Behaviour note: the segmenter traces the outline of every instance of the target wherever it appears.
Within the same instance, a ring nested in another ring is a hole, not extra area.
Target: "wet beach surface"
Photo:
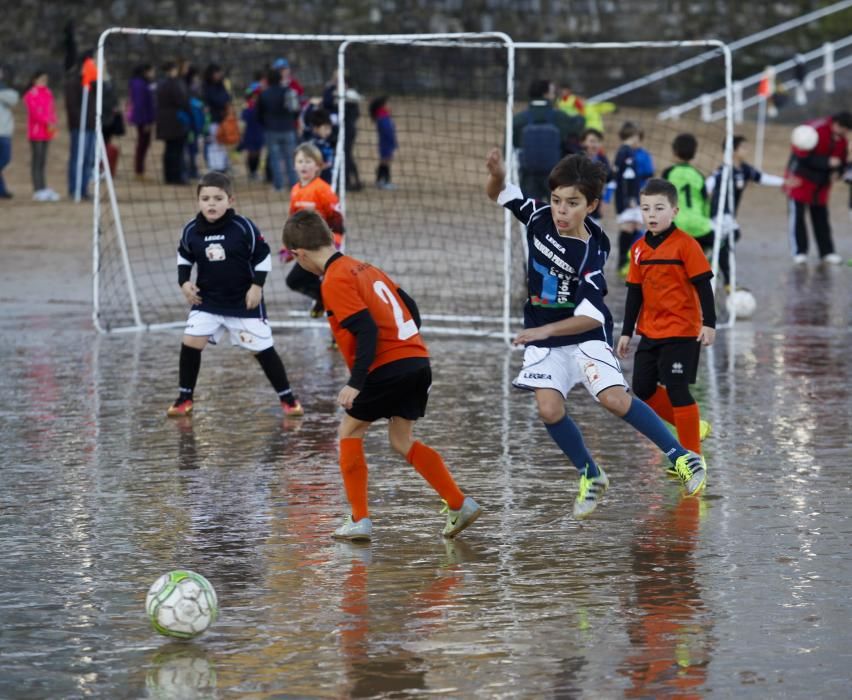
[[[852,489],[850,315],[852,268],[790,265],[782,234],[754,227],[744,240],[740,265],[759,301],[754,319],[718,333],[716,347],[703,354],[696,396],[714,431],[705,444],[711,478],[701,499],[682,499],[657,450],[575,388],[567,405],[613,483],[595,517],[581,524],[569,518],[577,477],[537,419],[532,397],[508,387],[522,356],[497,342],[428,337],[436,382],[418,436],[441,452],[461,485],[486,511],[457,541],[442,541],[440,501],[410,466],[390,453],[382,424],[367,438],[374,540],[370,545],[336,544],[329,536],[345,511],[336,453],[336,394],[348,375],[325,330],[281,331],[275,341],[309,415],[284,422],[267,382],[249,354],[223,345],[204,352],[194,417],[169,421],[163,413],[176,392],[178,333],[98,335],[91,330],[84,284],[66,293],[60,274],[46,305],[6,281],[0,329],[0,433],[5,455],[0,473],[0,620],[0,698],[157,697],[668,697],[842,697],[848,695]],[[171,642],[151,630],[143,611],[146,589],[161,573],[177,567],[195,569],[214,582],[222,617],[204,636],[190,643]],[[838,248],[849,256],[848,225],[842,208],[833,213]],[[613,314],[620,319],[623,290],[610,270]]]

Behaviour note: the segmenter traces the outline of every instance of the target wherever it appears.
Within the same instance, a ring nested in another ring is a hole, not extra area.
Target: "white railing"
[[[848,57],[836,62],[834,58],[835,52],[852,46],[852,35],[835,42],[828,42],[809,52],[773,66],[776,75],[812,61],[822,59],[822,65],[808,72],[804,82],[812,88],[817,77],[825,76],[826,91],[833,92],[833,77],[836,70],[848,64]],[[703,121],[716,121],[724,116],[724,111],[713,111],[712,106],[715,101],[725,97],[724,90],[719,90],[704,94],[684,103],[672,107],[657,115],[661,119],[676,119],[695,108],[700,108]],[[742,121],[744,110],[759,103],[761,96],[755,95],[743,100],[743,93],[746,88],[758,85],[766,74],[765,70],[742,80],[734,80],[734,113],[737,124]],[[790,80],[783,83],[783,87],[792,89],[798,87],[798,80]]]

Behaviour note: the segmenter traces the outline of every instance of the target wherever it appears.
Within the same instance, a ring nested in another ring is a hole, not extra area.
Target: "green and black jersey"
[[[680,163],[670,167],[662,173],[662,177],[670,182],[676,187],[678,194],[678,205],[679,211],[674,221],[675,226],[695,238],[700,238],[712,232],[710,213],[710,202],[706,192],[704,176],[694,166],[684,163]]]

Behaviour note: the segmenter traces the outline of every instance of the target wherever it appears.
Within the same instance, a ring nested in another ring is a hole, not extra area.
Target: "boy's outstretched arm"
[[[497,201],[500,192],[504,189],[506,174],[504,163],[499,149],[495,147],[490,150],[486,160],[486,164],[489,174],[486,186],[486,193],[492,201]]]

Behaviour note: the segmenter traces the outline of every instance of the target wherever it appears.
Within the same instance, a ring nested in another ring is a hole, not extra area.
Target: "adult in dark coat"
[[[164,177],[166,184],[185,184],[186,180],[183,171],[183,150],[187,132],[187,124],[190,109],[187,85],[178,77],[178,68],[176,62],[167,62],[162,69],[165,75],[157,87],[157,100],[156,131],[157,139],[166,142],[163,158]]]

